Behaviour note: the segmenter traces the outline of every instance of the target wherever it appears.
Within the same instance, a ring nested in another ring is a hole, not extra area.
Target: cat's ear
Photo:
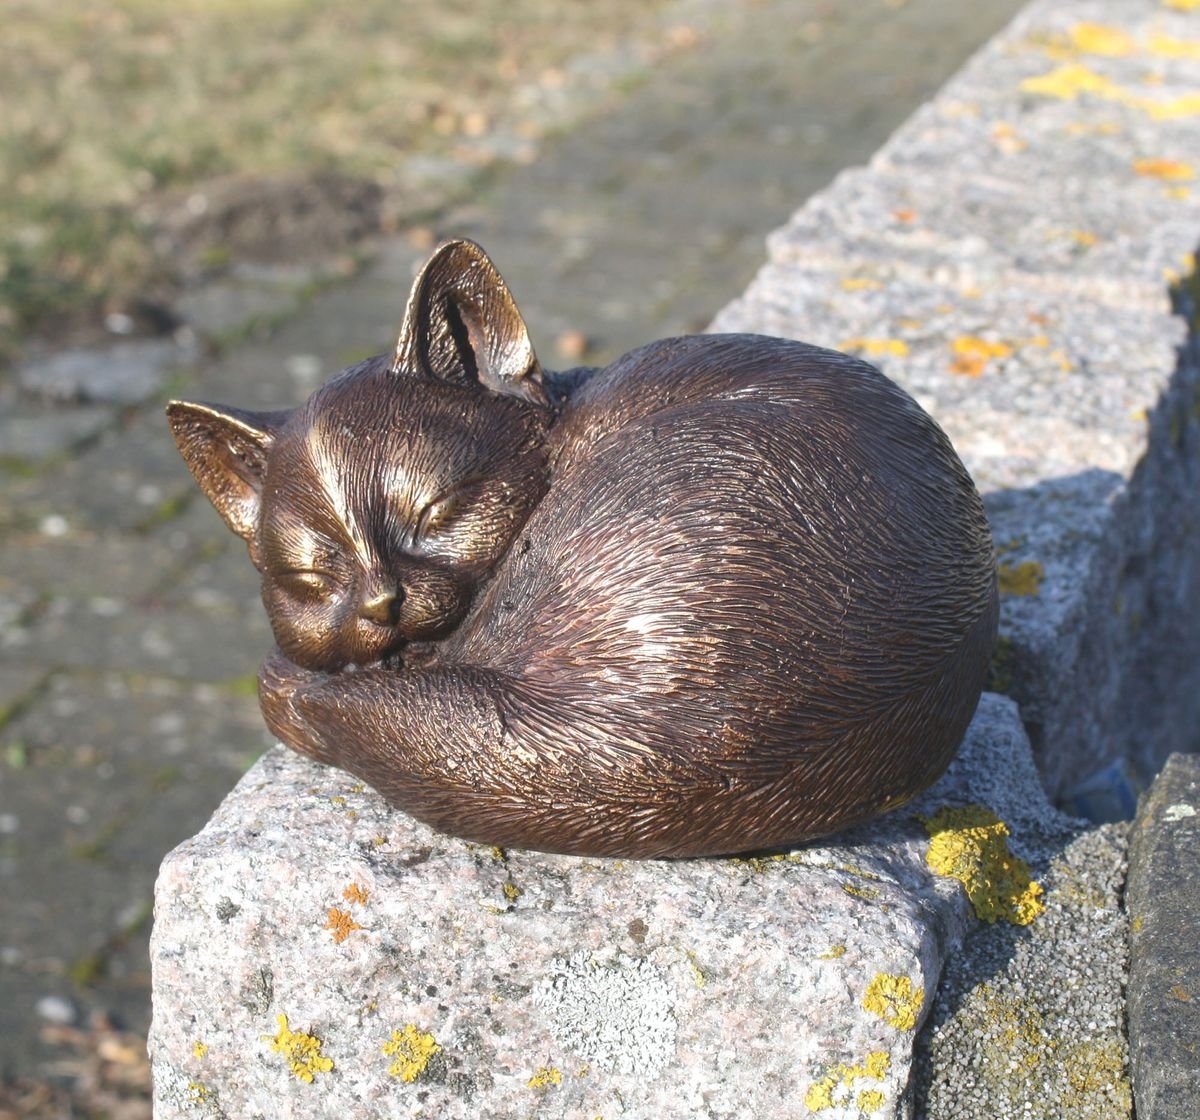
[[[289,414],[285,411],[265,413],[245,411],[213,405],[175,400],[167,404],[166,413],[178,448],[186,464],[202,490],[232,531],[247,540],[254,558],[262,486],[267,458],[276,436]]]
[[[463,239],[445,242],[437,248],[414,282],[397,346],[393,370],[400,372],[417,367],[436,377],[461,385],[477,384],[540,405],[548,405],[542,374],[525,323],[505,282],[483,248],[471,241]]]

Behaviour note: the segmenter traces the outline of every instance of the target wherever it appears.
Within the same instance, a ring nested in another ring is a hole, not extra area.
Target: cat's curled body
[[[749,335],[701,336],[654,342],[603,370],[559,381],[539,369],[508,291],[478,246],[458,241],[441,248],[416,282],[396,359],[374,359],[342,374],[294,413],[261,415],[176,403],[170,415],[185,459],[226,520],[249,541],[281,649],[265,662],[259,688],[267,724],[293,748],[357,774],[399,807],[447,832],[490,844],[613,856],[683,856],[775,847],[852,824],[905,801],[938,777],[958,747],[983,685],[998,616],[991,539],[975,487],[941,431],[908,396],[866,363],[804,344]]]

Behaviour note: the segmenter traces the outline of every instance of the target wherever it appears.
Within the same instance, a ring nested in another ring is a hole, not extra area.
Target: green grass
[[[147,233],[157,204],[215,176],[334,170],[388,184],[399,162],[415,153],[444,154],[500,117],[514,118],[514,89],[539,81],[575,54],[601,50],[664,5],[665,0],[608,0],[602,5],[551,0],[361,0],[335,5],[316,0],[106,0],[0,0],[0,293],[0,331],[13,336],[122,302],[170,280],[171,262],[157,258]],[[212,246],[212,261],[222,261],[223,247]]]

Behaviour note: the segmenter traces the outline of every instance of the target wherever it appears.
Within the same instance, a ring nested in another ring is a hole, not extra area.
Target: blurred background
[[[655,337],[702,329],[719,307],[739,293],[764,257],[763,237],[843,167],[861,161],[1020,6],[1018,0],[866,0],[852,5],[829,0],[358,0],[335,6],[304,0],[105,0],[0,0],[0,1008],[0,1117],[148,1117],[149,938],[154,874],[163,853],[196,830],[269,742],[256,709],[254,672],[270,641],[249,559],[193,486],[171,443],[160,407],[173,394],[260,408],[290,406],[339,368],[390,347],[414,268],[442,235],[469,235],[484,243],[516,293],[544,365],[598,364]]]

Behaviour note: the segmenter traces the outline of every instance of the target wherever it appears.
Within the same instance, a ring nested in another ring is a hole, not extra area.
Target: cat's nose
[[[362,618],[382,626],[395,626],[403,598],[403,590],[399,585],[373,588],[364,596],[357,613]]]

